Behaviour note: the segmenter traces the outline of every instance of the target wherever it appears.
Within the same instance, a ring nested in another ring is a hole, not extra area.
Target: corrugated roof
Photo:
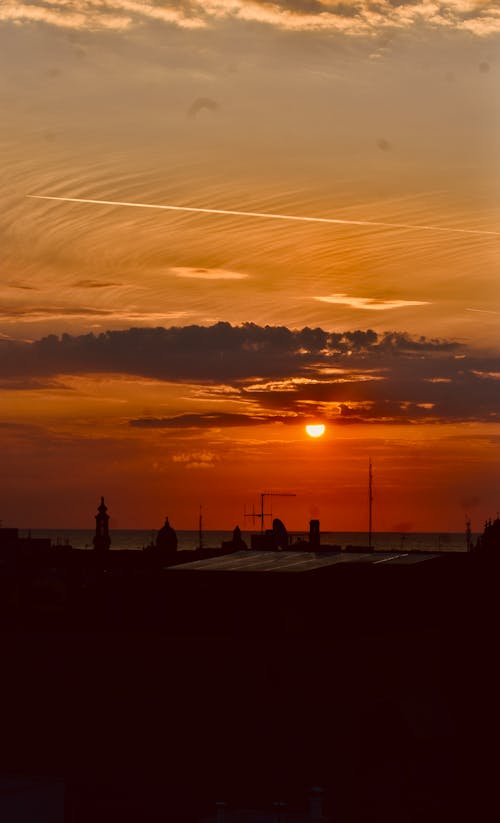
[[[206,559],[185,563],[170,568],[174,571],[182,571],[277,572],[305,572],[338,565],[351,564],[376,565],[380,564],[391,565],[405,565],[418,563],[440,556],[436,554],[420,554],[385,552],[347,552],[325,553],[281,551],[263,551],[243,550],[220,557]]]

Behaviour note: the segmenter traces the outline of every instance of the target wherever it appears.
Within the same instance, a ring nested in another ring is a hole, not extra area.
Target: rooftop
[[[351,564],[376,565],[383,564],[392,566],[411,565],[424,562],[441,556],[436,553],[358,552],[331,552],[333,553],[290,551],[255,551],[243,550],[223,556],[199,560],[172,567],[174,571],[259,572],[307,572],[329,567]]]

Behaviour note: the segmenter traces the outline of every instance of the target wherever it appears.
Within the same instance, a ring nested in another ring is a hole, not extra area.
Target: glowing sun
[[[308,435],[313,438],[317,438],[322,436],[325,432],[325,424],[308,424],[305,428]]]

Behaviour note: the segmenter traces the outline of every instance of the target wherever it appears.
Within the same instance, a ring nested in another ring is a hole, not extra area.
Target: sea
[[[375,532],[372,537],[372,544],[377,551],[436,551],[449,552],[466,551],[466,533],[417,533]],[[29,530],[19,529],[19,537],[48,538],[56,545],[68,544],[77,549],[93,549],[93,531],[86,529],[33,529]],[[111,538],[111,550],[140,550],[156,541],[156,532],[148,530],[114,530],[110,532]],[[321,532],[321,543],[345,546],[368,546],[368,536],[366,532]],[[200,536],[198,531],[187,531],[177,530],[178,550],[194,550],[200,546]],[[220,548],[222,541],[231,539],[232,531],[203,531],[201,544],[205,548]],[[293,541],[301,537],[308,539],[308,533],[294,532],[291,536]],[[243,539],[250,547],[250,532],[242,532]],[[477,536],[473,535],[471,539],[475,542]]]

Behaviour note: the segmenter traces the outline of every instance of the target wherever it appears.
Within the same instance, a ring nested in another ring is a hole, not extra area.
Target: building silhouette
[[[93,540],[94,549],[98,552],[105,552],[110,549],[111,539],[109,535],[109,516],[107,513],[107,508],[104,501],[104,497],[101,497],[101,502],[98,508],[98,512],[95,516],[96,524],[95,534]]]
[[[156,548],[162,552],[162,554],[171,555],[177,551],[177,536],[175,531],[169,523],[169,518],[166,517],[164,525],[159,531],[156,538]]]

